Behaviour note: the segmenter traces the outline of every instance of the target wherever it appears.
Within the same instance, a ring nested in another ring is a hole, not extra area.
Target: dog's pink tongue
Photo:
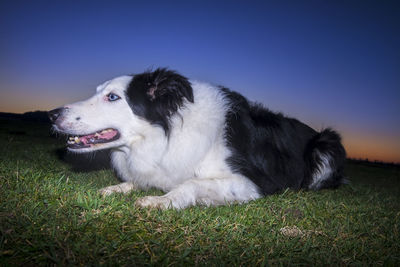
[[[88,143],[88,141],[89,139],[94,137],[94,135],[86,135],[88,136],[84,136],[80,137],[80,142],[84,143],[86,146]]]
[[[92,134],[80,137],[80,141],[86,145],[92,143],[96,141],[94,140],[102,139],[109,140],[113,138],[117,135],[118,132],[116,130],[110,129],[111,130],[106,130],[96,134]]]

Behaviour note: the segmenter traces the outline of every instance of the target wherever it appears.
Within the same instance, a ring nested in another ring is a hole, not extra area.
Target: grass
[[[14,121],[0,121],[0,266],[27,265],[215,265],[360,265],[382,265],[395,266],[400,264],[400,172],[398,168],[380,168],[349,163],[346,171],[352,183],[335,190],[326,190],[315,192],[289,190],[247,204],[216,207],[193,207],[180,211],[170,210],[166,211],[138,209],[132,205],[136,198],[150,194],[157,195],[163,193],[156,190],[119,195],[103,198],[96,191],[101,188],[118,182],[110,169],[84,170],[77,171],[73,165],[92,166],[90,158],[67,161],[59,159],[63,142],[49,136],[48,129],[45,125]]]

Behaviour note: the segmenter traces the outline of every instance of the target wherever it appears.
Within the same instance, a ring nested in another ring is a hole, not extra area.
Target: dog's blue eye
[[[108,101],[115,101],[120,99],[121,98],[117,95],[112,93],[109,93],[107,96]]]

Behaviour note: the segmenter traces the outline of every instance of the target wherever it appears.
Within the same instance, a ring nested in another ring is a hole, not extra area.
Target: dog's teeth
[[[95,135],[95,137],[99,137],[100,135],[100,134],[96,132]]]
[[[80,142],[80,139],[77,137],[75,137],[74,140],[77,144],[78,143]]]
[[[74,140],[74,137],[69,137],[69,140],[72,140],[70,141]]]

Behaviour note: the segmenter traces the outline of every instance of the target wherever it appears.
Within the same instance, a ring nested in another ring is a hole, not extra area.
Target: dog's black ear
[[[149,79],[147,85],[148,86],[147,93],[148,96],[151,101],[160,100],[163,98],[171,100],[178,100],[178,103],[184,97],[190,102],[194,103],[193,91],[190,83],[187,78],[179,74],[174,71],[168,70],[165,68],[159,68],[149,74]]]
[[[188,79],[173,71],[163,68],[159,68],[152,72],[145,72],[141,74],[134,75],[132,80],[126,90],[127,101],[131,108],[133,113],[141,117],[154,124],[160,125],[168,136],[170,129],[170,119],[179,109],[185,105],[185,99],[193,104],[194,101],[193,90]]]

